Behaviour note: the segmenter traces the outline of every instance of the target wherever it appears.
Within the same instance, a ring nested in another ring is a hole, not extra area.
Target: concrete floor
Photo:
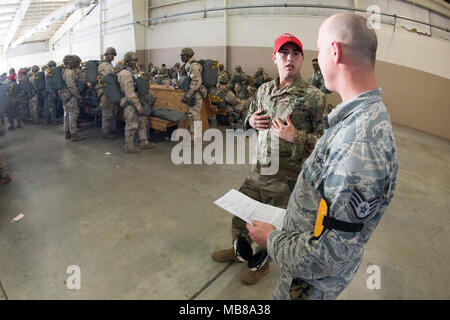
[[[12,131],[0,139],[0,144],[6,155],[12,183],[0,187],[0,299],[143,299],[270,299],[280,269],[272,262],[270,275],[254,286],[243,286],[238,279],[246,269],[242,263],[228,264],[215,263],[210,256],[213,251],[230,247],[231,215],[214,205],[214,201],[232,188],[239,188],[250,168],[246,165],[173,165],[170,156],[174,142],[167,141],[160,135],[154,137],[158,147],[135,155],[122,153],[122,139],[108,141],[100,139],[100,128],[87,128],[81,132],[89,138],[85,142],[73,143],[64,140],[61,126],[53,127],[25,125],[25,129]],[[338,299],[450,299],[450,269],[449,213],[450,201],[450,142],[403,127],[395,126],[400,171],[396,193],[392,203],[366,248],[363,262],[355,278]],[[81,273],[81,290],[69,290],[65,285],[70,275],[65,272],[70,265],[79,265]],[[381,271],[381,289],[368,289],[366,284],[368,277],[367,266],[377,264]],[[25,216],[20,221],[11,222],[20,212]]]

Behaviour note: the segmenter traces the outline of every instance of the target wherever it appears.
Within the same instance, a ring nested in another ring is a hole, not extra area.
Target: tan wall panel
[[[435,135],[443,137],[450,140],[450,103],[448,99],[450,87],[450,79],[438,76],[418,70],[381,61],[377,61],[376,68],[377,85],[382,88],[383,98],[393,122]],[[275,75],[277,70],[271,58],[273,48],[263,47],[227,47],[227,54],[228,63],[226,67],[228,72],[232,72],[235,65],[240,65],[247,74],[253,75],[257,68],[261,66],[271,75]],[[164,63],[170,66],[179,61],[179,55],[181,48],[170,48],[166,49],[153,49],[148,51],[152,62],[157,65]],[[224,47],[199,47],[193,48],[199,58],[217,58],[221,63],[225,61],[224,53]],[[316,51],[305,50],[305,58],[301,73],[303,79],[308,80],[314,72],[310,61],[318,56]],[[329,102],[335,106],[341,101],[339,94],[334,93],[328,96]]]

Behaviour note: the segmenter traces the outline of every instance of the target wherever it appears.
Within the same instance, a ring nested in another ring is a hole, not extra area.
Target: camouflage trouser
[[[49,122],[56,122],[56,110],[58,101],[57,100],[58,98],[53,96],[53,94],[48,92],[45,94],[44,107],[43,113],[44,117],[44,121],[48,123]]]
[[[2,149],[0,147],[0,178],[6,178],[8,176],[8,172],[6,166],[6,161],[4,156],[3,153]]]
[[[32,122],[36,124],[39,120],[39,98],[37,93],[33,95],[32,96],[29,101],[29,105],[31,117]]]
[[[118,109],[118,105],[114,103],[112,103],[103,93],[100,97],[100,99],[99,106],[102,112],[102,133],[114,133],[116,130],[116,121]]]
[[[254,174],[246,177],[246,179],[241,187],[239,191],[253,199],[263,203],[282,208],[286,208],[289,201],[290,195],[295,184],[295,182],[287,182],[271,177]],[[246,230],[246,222],[238,217],[233,216],[232,223],[232,244],[242,232]],[[247,234],[247,240],[251,243],[253,242]],[[256,252],[264,249],[257,247]]]
[[[71,135],[76,134],[78,131],[77,125],[77,121],[79,114],[79,107],[77,101],[75,97],[71,97],[67,102],[63,104],[64,112],[64,122],[63,129],[64,127],[64,132],[70,132]]]
[[[137,133],[140,141],[145,141],[145,143],[148,143],[148,138],[147,134],[148,122],[149,122],[147,117],[142,115],[138,115],[137,111],[136,111],[134,106],[129,105],[124,108],[123,112],[125,121],[125,143],[124,147],[126,151],[134,148],[134,138],[137,131]]]
[[[20,101],[15,99],[11,101],[9,106],[7,110],[8,121],[9,121],[11,126],[15,126],[14,125],[16,119],[18,124],[20,127],[22,124],[22,107]]]
[[[0,133],[4,133],[5,129],[3,116],[0,116]]]
[[[188,105],[188,108],[189,126],[192,139],[194,136],[194,122],[197,121],[201,121],[201,110],[203,102],[203,100],[200,94],[198,93],[197,93],[192,97],[195,98],[195,102],[193,98],[193,102],[192,105]]]

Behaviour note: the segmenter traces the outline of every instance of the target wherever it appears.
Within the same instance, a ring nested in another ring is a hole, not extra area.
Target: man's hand
[[[249,234],[250,238],[262,248],[266,248],[266,245],[268,236],[275,228],[274,226],[268,223],[263,222],[254,220],[252,220],[253,226],[247,223],[246,226],[249,232]]]
[[[140,115],[144,114],[144,110],[142,108],[138,108],[140,109],[137,109],[138,114],[140,114]]]
[[[249,123],[254,129],[259,130],[264,130],[269,128],[269,122],[270,124],[269,116],[265,114],[264,110],[262,109],[261,109],[252,114],[249,120]]]
[[[183,94],[182,98],[181,96],[181,102],[187,104],[188,100],[188,96],[187,98],[186,94]]]
[[[295,132],[295,128],[292,123],[289,116],[288,114],[285,119],[288,125],[284,125],[279,118],[276,118],[274,122],[272,123],[271,132],[282,139],[291,142],[295,141],[294,140]]]

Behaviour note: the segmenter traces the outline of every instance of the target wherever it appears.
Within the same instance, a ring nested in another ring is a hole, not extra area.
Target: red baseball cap
[[[303,55],[303,48],[302,44],[298,38],[297,38],[293,35],[289,33],[285,33],[277,38],[275,41],[274,46],[274,53],[278,52],[281,47],[285,44],[289,42],[296,44],[300,49],[300,50]]]

